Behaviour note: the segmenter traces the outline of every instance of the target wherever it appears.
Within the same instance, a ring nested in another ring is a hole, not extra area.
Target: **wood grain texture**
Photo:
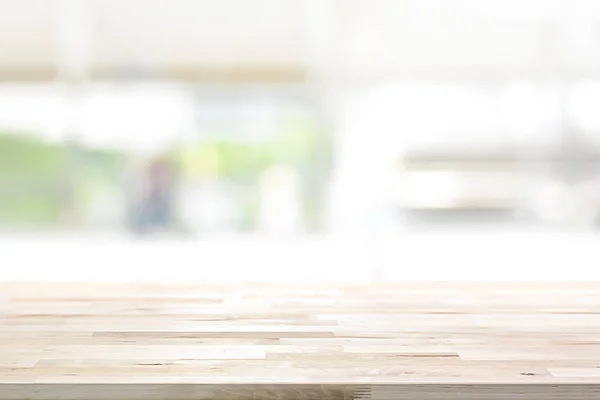
[[[311,393],[320,398],[355,398],[358,390],[366,385],[372,398],[378,393],[413,393],[415,385],[426,385],[419,393],[438,399],[435,388],[453,387],[457,391],[479,390],[479,398],[498,398],[509,389],[536,399],[538,393],[575,399],[572,391],[598,399],[600,379],[600,283],[407,283],[347,284],[264,284],[256,283],[180,284],[0,283],[0,399],[162,398],[168,385],[171,398],[247,398],[290,398]],[[90,393],[93,387],[105,387],[99,393]],[[545,388],[566,385],[552,392]]]

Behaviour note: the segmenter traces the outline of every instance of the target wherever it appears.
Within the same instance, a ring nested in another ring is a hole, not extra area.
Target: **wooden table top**
[[[221,385],[254,386],[268,391],[269,385],[317,385],[357,389],[357,385],[387,385],[600,384],[600,283],[405,283],[357,284],[268,284],[250,283],[180,284],[0,283],[0,398],[54,398],[52,390],[85,386],[125,384],[144,389],[127,393],[127,398],[151,398],[148,385],[169,385],[170,389],[202,385],[213,396]],[[28,387],[38,388],[27,393]]]

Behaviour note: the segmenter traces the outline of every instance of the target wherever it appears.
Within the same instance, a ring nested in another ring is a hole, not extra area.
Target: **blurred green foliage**
[[[307,225],[311,228],[317,226],[318,213],[320,201],[316,188],[320,186],[319,178],[324,177],[330,155],[330,138],[322,132],[313,118],[302,116],[289,116],[280,120],[275,133],[270,137],[259,140],[245,140],[227,135],[221,137],[213,132],[209,132],[204,139],[199,139],[197,143],[182,150],[182,162],[184,177],[192,179],[207,179],[222,180],[239,184],[245,188],[245,194],[237,198],[241,216],[241,225],[243,229],[252,229],[258,221],[259,205],[259,194],[258,185],[261,175],[271,167],[277,165],[283,165],[293,168],[300,176],[303,196],[300,200]]]
[[[314,159],[315,152],[320,150],[319,142],[320,138],[315,125],[312,121],[300,118],[289,118],[281,121],[277,134],[268,140],[256,141],[242,141],[236,138],[215,138],[215,135],[208,135],[212,139],[199,140],[198,143],[183,151],[184,171],[187,176],[200,178],[211,177],[246,182],[256,181],[259,175],[271,166],[279,164],[293,166],[299,169]]]
[[[0,132],[0,225],[13,227],[17,225],[58,227],[66,210],[82,207],[99,191],[107,189],[120,191],[123,187],[123,177],[129,157],[126,152],[115,149],[90,149],[76,143],[55,143],[32,134]],[[240,196],[235,196],[241,215],[243,229],[251,229],[257,222],[259,203],[258,183],[263,172],[276,165],[285,165],[297,171],[304,189],[302,201],[306,217],[314,220],[319,206],[316,193],[327,166],[330,155],[330,137],[322,133],[314,120],[303,115],[281,117],[276,130],[272,136],[255,140],[245,139],[238,136],[208,134],[193,145],[166,151],[166,155],[179,166],[182,180],[217,180],[232,185],[240,191]]]
[[[75,196],[84,195],[87,188],[96,184],[114,180],[118,175],[126,158],[121,152],[106,150],[91,150],[79,147],[73,144],[53,143],[32,135],[0,132],[0,224],[13,226],[24,225],[45,225],[52,226],[58,224],[65,207],[71,206],[67,198],[70,192]]]
[[[67,149],[63,146],[42,142],[37,138],[22,134],[0,134],[0,223],[13,225],[28,224],[50,224],[59,220],[61,208],[61,189],[60,184],[67,161]]]
[[[18,176],[29,177],[55,177],[62,173],[66,161],[67,153],[67,147],[43,142],[37,138],[31,136],[16,134],[4,134],[0,133],[0,177],[14,177]]]

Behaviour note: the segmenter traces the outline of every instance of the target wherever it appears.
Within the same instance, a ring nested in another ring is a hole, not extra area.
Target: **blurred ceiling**
[[[97,79],[148,77],[198,81],[269,81],[300,82],[312,77],[355,82],[389,79],[431,79],[451,82],[481,80],[487,81],[525,79],[536,80],[600,78],[600,2],[591,0],[227,0],[0,0],[0,80],[49,80],[65,74],[69,76],[87,75]]]

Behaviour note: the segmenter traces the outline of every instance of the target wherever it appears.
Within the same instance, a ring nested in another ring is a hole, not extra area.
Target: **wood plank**
[[[355,398],[360,387],[368,391],[368,398],[417,394],[423,399],[458,398],[460,387],[464,398],[563,398],[597,398],[600,382],[600,283],[589,282],[513,283],[410,282],[371,284],[361,283],[325,284],[211,283],[162,284],[122,283],[19,283],[0,283],[0,399],[160,399],[245,398],[321,398]]]

